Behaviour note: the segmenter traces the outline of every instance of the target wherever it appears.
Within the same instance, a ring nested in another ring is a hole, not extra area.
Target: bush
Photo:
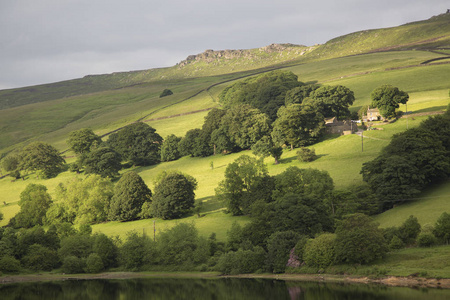
[[[417,245],[420,247],[429,247],[433,246],[437,244],[437,238],[430,232],[422,232],[418,235],[417,240]]]
[[[371,218],[363,214],[356,214],[350,215],[340,222],[336,229],[336,251],[338,260],[347,263],[351,263],[366,264],[384,256],[388,249],[382,230],[378,228],[378,224],[374,222]]]
[[[103,265],[102,259],[97,253],[93,253],[91,254],[90,254],[86,261],[86,267],[85,269],[87,273],[97,273],[101,272],[104,268],[104,263]]]
[[[161,93],[159,97],[161,98],[167,96],[171,95],[174,93],[169,89],[164,89]]]
[[[152,262],[152,256],[155,256],[156,249],[153,241],[146,235],[140,236],[135,232],[130,232],[127,237],[126,241],[119,250],[120,254],[121,265],[128,270],[138,270],[143,266]]]
[[[265,254],[264,250],[260,247],[256,247],[252,250],[244,250],[240,249],[235,252],[229,252],[221,256],[218,261],[216,266],[216,270],[224,274],[231,274],[233,275],[247,273],[254,273],[262,268],[264,264],[264,260]]]
[[[396,235],[394,235],[391,240],[389,244],[389,249],[393,250],[400,249],[405,247],[405,245],[401,239]]]
[[[59,261],[56,251],[43,246],[38,244],[34,244],[29,247],[27,255],[23,257],[22,261],[25,267],[31,270],[37,271],[41,270],[45,271],[49,271],[58,265]]]
[[[293,231],[283,231],[281,232],[277,232],[273,234],[268,238],[267,245],[268,254],[267,255],[267,260],[268,268],[274,273],[281,273],[285,272],[287,261],[288,263],[290,251],[294,248],[300,236],[300,235]]]
[[[315,153],[315,149],[311,149],[303,147],[301,147],[300,150],[297,151],[297,159],[303,162],[309,162],[313,161],[318,158],[317,157]]]
[[[6,273],[16,273],[20,271],[20,262],[12,256],[6,255],[7,256],[3,256],[0,260],[0,271]]]
[[[329,233],[325,233],[313,239],[310,239],[307,243],[303,254],[303,258],[305,262],[308,266],[323,268],[327,267],[335,263],[336,259],[336,253],[335,249],[336,239],[336,235]]]
[[[85,268],[85,261],[82,259],[72,255],[65,257],[63,261],[62,268],[61,268],[64,273],[72,274],[79,273],[83,273]]]
[[[419,223],[417,218],[412,215],[405,220],[405,222],[398,228],[398,232],[399,236],[405,244],[409,245],[414,243],[417,237],[421,230],[421,226]]]

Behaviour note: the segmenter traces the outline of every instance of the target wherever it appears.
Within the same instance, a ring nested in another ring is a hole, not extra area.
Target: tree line
[[[158,217],[162,219],[169,219],[180,218],[192,212],[195,204],[195,191],[197,183],[194,177],[175,171],[161,173],[156,180],[156,185],[153,193],[138,174],[134,172],[127,172],[114,184],[110,179],[104,178],[99,175],[90,175],[82,179],[77,178],[64,184],[60,182],[55,191],[55,199],[52,199],[45,186],[40,184],[29,184],[20,195],[19,212],[10,220],[8,225],[14,228],[28,228],[44,225],[48,226],[66,224],[75,224],[80,225],[101,223],[107,221],[128,221]]]
[[[317,272],[336,265],[368,264],[381,258],[389,251],[395,251],[406,246],[414,246],[427,247],[439,244],[448,244],[450,237],[450,215],[444,212],[434,226],[421,227],[414,216],[410,216],[400,227],[381,229],[366,215],[358,213],[345,216],[335,226],[335,230],[314,235],[304,234],[295,229],[278,231],[268,235],[259,243],[255,243],[252,236],[261,234],[261,229],[252,232],[247,225],[243,227],[234,222],[228,233],[226,242],[218,242],[214,233],[207,237],[201,237],[193,223],[180,223],[169,229],[161,231],[155,239],[145,233],[129,232],[125,238],[109,237],[101,233],[92,234],[91,225],[82,225],[77,229],[67,222],[58,226],[52,225],[46,231],[39,225],[28,229],[7,227],[0,228],[0,272],[4,273],[35,272],[59,270],[65,273],[95,273],[106,271],[218,271],[224,274],[234,274],[268,272],[274,273],[293,272]]]

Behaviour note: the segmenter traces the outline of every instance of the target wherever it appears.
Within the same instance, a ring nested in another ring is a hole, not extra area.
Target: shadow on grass
[[[197,204],[198,203],[201,201],[203,204],[202,203],[201,213],[203,214],[216,211],[220,209],[224,208],[224,206],[222,202],[215,197],[213,196],[207,196],[209,197],[204,197],[196,200]]]
[[[296,160],[297,160],[297,156],[293,156],[295,157],[292,157],[281,159],[279,161],[280,164],[290,163]]]
[[[445,110],[448,106],[444,105],[440,106],[435,106],[422,109],[412,111],[408,112],[408,114],[412,114],[428,112],[432,112]],[[407,115],[403,115],[404,118]]]

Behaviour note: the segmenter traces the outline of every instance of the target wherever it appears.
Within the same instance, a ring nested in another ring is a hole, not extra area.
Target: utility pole
[[[156,241],[156,227],[155,220],[153,220],[154,230],[154,241]]]
[[[408,114],[407,107],[407,103],[405,103],[406,107],[406,125],[408,131]]]
[[[361,136],[361,141],[362,153],[363,151],[363,133],[364,129],[362,129]]]

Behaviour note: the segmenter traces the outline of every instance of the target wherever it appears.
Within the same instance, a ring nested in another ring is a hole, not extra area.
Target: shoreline
[[[231,278],[268,279],[291,281],[309,281],[331,283],[368,284],[377,284],[395,287],[414,287],[433,288],[450,289],[450,279],[443,279],[416,277],[404,277],[388,276],[380,278],[356,277],[343,275],[313,274],[251,274],[229,275],[222,275],[213,272],[209,273],[193,272],[106,272],[108,273],[90,274],[37,274],[15,275],[7,275],[0,276],[0,284],[9,284],[31,282],[62,281],[69,280],[127,279],[142,278],[183,278],[187,279],[196,278],[207,278],[212,279]]]

